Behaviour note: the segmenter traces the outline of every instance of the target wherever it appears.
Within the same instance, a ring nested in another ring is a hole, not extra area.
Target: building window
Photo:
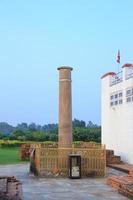
[[[113,102],[110,102],[110,106],[113,106]]]
[[[118,101],[115,101],[115,105],[119,104],[118,103]]]
[[[126,96],[132,95],[131,94],[131,90],[128,89],[126,92]]]
[[[110,97],[111,101],[114,97],[112,94]]]
[[[118,96],[118,94],[115,94],[115,98],[119,97]]]
[[[128,97],[127,100],[127,102],[131,102],[131,97]]]
[[[117,91],[119,92],[116,92],[110,95],[110,104],[111,108],[113,106],[121,105],[123,102],[123,98],[122,100],[123,95],[122,91]]]
[[[122,92],[120,92],[119,95],[119,97],[122,97]]]
[[[133,102],[133,88],[128,88],[126,91],[126,102],[129,103]]]
[[[123,102],[123,100],[121,98],[119,101],[119,104],[122,104]]]

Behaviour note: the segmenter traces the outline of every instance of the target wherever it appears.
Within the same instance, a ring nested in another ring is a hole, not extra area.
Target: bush
[[[21,141],[15,140],[0,140],[0,147],[19,147],[20,145],[26,143]]]

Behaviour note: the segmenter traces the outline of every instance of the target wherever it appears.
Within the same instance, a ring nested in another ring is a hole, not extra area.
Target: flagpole
[[[120,50],[118,50],[117,60],[118,66],[118,74],[120,71]]]
[[[118,74],[120,71],[120,63],[118,63]]]

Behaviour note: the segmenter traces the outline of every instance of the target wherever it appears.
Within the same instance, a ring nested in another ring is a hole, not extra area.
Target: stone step
[[[114,168],[114,169],[125,172],[125,173],[129,173],[129,171],[132,176],[133,174],[133,165],[127,164],[121,163],[123,164],[108,164],[108,167]]]
[[[110,164],[121,164],[122,163],[121,158],[120,156],[114,155],[114,150],[111,150],[107,149],[106,152],[106,165],[108,166]]]
[[[114,154],[114,150],[107,149],[106,152],[106,156],[113,156]]]
[[[111,156],[106,158],[107,165],[112,164],[120,164],[121,162],[121,157],[119,156]]]

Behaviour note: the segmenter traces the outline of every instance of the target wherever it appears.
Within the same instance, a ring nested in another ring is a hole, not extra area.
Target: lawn
[[[21,161],[19,157],[19,148],[17,147],[3,147],[1,148],[0,149],[0,164],[12,164],[23,163],[27,161]]]

